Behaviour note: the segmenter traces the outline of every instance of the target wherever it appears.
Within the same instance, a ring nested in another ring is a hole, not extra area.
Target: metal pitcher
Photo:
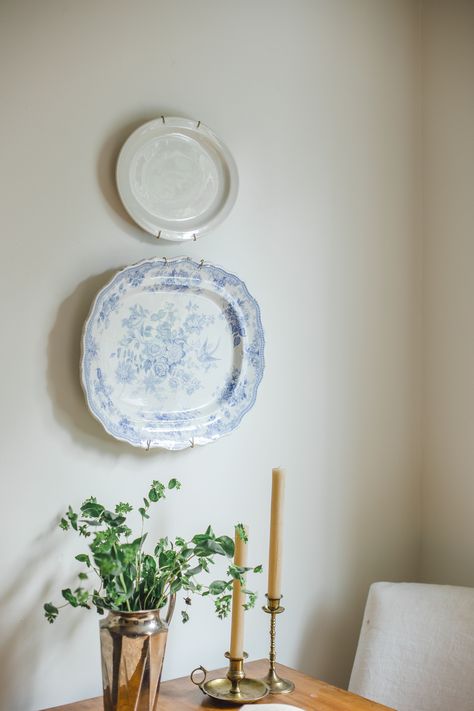
[[[175,595],[170,597],[166,618],[161,619],[160,610],[152,610],[133,612],[109,611],[106,618],[100,621],[100,630],[104,711],[156,711],[169,624],[172,618],[175,604]]]

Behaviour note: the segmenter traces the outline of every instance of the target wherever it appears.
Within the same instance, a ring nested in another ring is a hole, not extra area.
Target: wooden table
[[[272,703],[289,704],[299,707],[305,711],[393,711],[386,707],[320,681],[283,665],[277,665],[278,672],[284,677],[294,681],[296,688],[293,693],[285,695],[270,695],[255,704],[256,711],[259,704]],[[214,711],[225,706],[217,705],[186,677],[167,681],[162,683],[159,696],[158,711]],[[45,711],[103,711],[102,697],[101,697],[43,710]],[[245,664],[247,676],[263,677],[268,668],[268,660],[259,660]],[[222,669],[210,674],[208,678],[224,676],[227,670]],[[237,706],[226,705],[227,710],[237,709]]]

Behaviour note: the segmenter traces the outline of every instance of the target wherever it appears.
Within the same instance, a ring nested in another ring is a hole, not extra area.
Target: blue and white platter
[[[172,259],[149,259],[123,269],[98,293],[83,330],[81,369],[82,382],[89,408],[109,434],[134,446],[146,448],[159,447],[176,450],[208,443],[234,430],[254,404],[264,368],[264,337],[258,304],[238,277],[208,263],[198,263],[185,256]]]

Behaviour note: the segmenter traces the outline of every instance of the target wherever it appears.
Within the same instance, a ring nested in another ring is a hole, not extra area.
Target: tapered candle
[[[232,606],[231,636],[230,649],[230,658],[243,658],[244,626],[244,609],[245,595],[243,594],[240,581],[234,579],[233,583]],[[240,536],[236,528],[235,535],[235,541],[234,564],[240,567],[246,567],[247,563],[247,544]],[[248,527],[244,526],[246,537],[248,539]]]
[[[269,561],[268,572],[268,597],[272,599],[277,599],[281,597],[281,576],[282,554],[283,506],[285,478],[284,471],[279,468],[273,468],[272,473],[271,521],[270,526]]]

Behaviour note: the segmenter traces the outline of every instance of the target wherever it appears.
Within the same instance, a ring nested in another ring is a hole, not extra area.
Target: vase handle
[[[207,671],[203,666],[199,666],[192,671],[190,675],[190,679],[192,683],[200,687],[204,684],[205,681],[207,676]],[[203,673],[203,678],[199,681],[195,680],[195,675],[198,673]]]
[[[170,624],[172,619],[175,607],[176,599],[176,594],[171,594],[169,598],[168,607],[168,609],[166,615],[165,620],[168,625]]]

